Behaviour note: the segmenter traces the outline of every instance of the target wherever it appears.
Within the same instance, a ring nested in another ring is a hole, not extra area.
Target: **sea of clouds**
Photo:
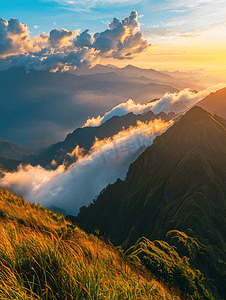
[[[159,134],[167,129],[173,122],[166,122],[159,120],[155,120],[148,123],[144,123],[140,122],[137,126],[121,132],[114,137],[101,141],[96,142],[88,155],[82,157],[82,151],[73,151],[72,155],[79,155],[79,160],[66,170],[63,164],[55,170],[47,170],[38,165],[34,167],[30,165],[24,167],[20,166],[16,172],[10,173],[5,173],[5,175],[0,181],[0,186],[7,188],[22,196],[28,201],[43,205],[47,207],[54,205],[64,209],[70,214],[76,215],[81,206],[89,204],[98,193],[109,184],[114,182],[118,178],[124,179],[128,169],[128,165],[142,146],[146,147],[151,145],[154,138]]]
[[[4,177],[0,179],[0,186],[7,188],[22,196],[28,201],[43,205],[47,207],[54,205],[66,210],[68,214],[77,215],[80,207],[91,203],[94,197],[99,194],[101,190],[111,183],[115,182],[117,178],[124,179],[128,170],[129,164],[137,157],[142,146],[147,147],[151,145],[155,137],[163,132],[173,124],[173,121],[167,122],[157,119],[148,123],[139,122],[135,127],[124,130],[113,137],[102,141],[96,141],[88,155],[83,156],[83,151],[76,146],[70,155],[75,156],[77,161],[67,170],[63,164],[55,170],[47,170],[38,165],[34,167],[29,165],[24,167],[20,166],[16,172],[10,173],[4,173]],[[120,116],[130,112],[137,114],[141,114],[151,110],[156,114],[162,111],[167,112],[174,111],[176,114],[184,112],[210,93],[213,92],[224,86],[218,85],[200,92],[192,91],[188,89],[175,93],[167,93],[161,99],[145,104],[136,103],[130,99],[126,102],[122,103],[103,115],[96,118],[88,119],[84,126],[98,126],[113,116],[117,115]]]

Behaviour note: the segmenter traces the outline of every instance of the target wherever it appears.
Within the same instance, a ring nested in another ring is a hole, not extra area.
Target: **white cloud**
[[[33,50],[33,47],[35,51],[36,50],[34,47],[33,43],[30,39],[29,34],[28,27],[26,24],[22,24],[18,19],[12,18],[8,21],[2,18],[0,18],[0,57],[4,57],[9,55],[13,55],[28,52]]]
[[[95,33],[92,38],[87,29],[78,36],[79,30],[69,31],[63,28],[59,30],[54,28],[49,34],[43,33],[38,37],[30,41],[28,28],[26,24],[22,24],[19,20],[11,18],[9,22],[0,18],[0,36],[1,40],[0,49],[0,58],[4,57],[16,66],[24,66],[28,70],[34,69],[39,70],[50,70],[51,72],[62,71],[67,71],[82,66],[89,66],[97,61],[100,57],[122,59],[132,59],[138,54],[144,51],[150,46],[144,38],[143,40],[143,34],[139,30],[139,23],[137,20],[138,16],[136,11],[132,11],[129,16],[120,21],[118,18],[114,18],[105,31]]]
[[[92,126],[98,126],[105,122],[114,116],[121,116],[125,115],[130,112],[132,112],[135,114],[142,114],[149,111],[153,106],[153,101],[152,103],[144,104],[137,103],[131,99],[130,98],[127,102],[119,104],[120,105],[115,106],[112,110],[105,113],[101,118],[100,114],[97,118],[88,118],[86,122],[83,127]]]
[[[189,89],[185,89],[176,93],[168,93],[163,96],[159,101],[155,103],[151,109],[156,115],[162,111],[163,111],[167,113],[171,111],[172,111],[178,114],[184,113],[186,111],[194,105],[212,92],[214,92],[220,89],[221,88],[225,87],[225,83],[223,83],[208,88],[200,92],[192,91]]]
[[[128,160],[139,150],[142,145],[148,146],[152,144],[153,139],[159,134],[167,129],[173,122],[166,123],[160,120],[156,120],[148,123],[139,122],[137,126],[121,132],[111,139],[100,141],[96,141],[90,154],[80,159],[69,169],[65,171],[64,166],[60,166],[57,170],[53,171],[47,170],[39,166],[34,167],[28,166],[24,168],[20,167],[17,172],[11,173],[5,173],[5,177],[0,180],[1,187],[9,188],[21,195],[28,201],[38,203],[47,207],[53,205],[63,208],[70,214],[77,214],[78,210],[81,206],[89,204],[93,199],[107,184],[112,183],[118,178],[124,179],[128,168]],[[82,151],[77,150],[72,154],[81,156]]]
[[[55,0],[55,2],[57,2],[63,5],[65,4],[69,4],[74,7],[82,7],[89,8],[101,6],[114,5],[133,5],[142,2],[142,0],[78,0],[74,1],[62,0]]]
[[[114,116],[121,116],[125,115],[130,112],[132,112],[135,114],[143,114],[149,111],[153,111],[156,115],[162,111],[166,113],[175,112],[176,114],[183,113],[199,101],[212,92],[214,92],[221,88],[225,87],[225,82],[208,88],[204,90],[199,92],[193,91],[189,89],[185,89],[175,93],[167,93],[160,99],[154,102],[150,102],[146,104],[137,103],[131,99],[114,107],[109,111],[102,116],[88,118],[83,127],[92,126],[98,126],[102,124]]]

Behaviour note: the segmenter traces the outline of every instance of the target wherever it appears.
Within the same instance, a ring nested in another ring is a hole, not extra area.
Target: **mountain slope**
[[[20,160],[26,160],[26,156],[32,154],[32,151],[20,145],[10,142],[6,140],[2,141],[0,141],[0,157],[3,157],[11,159]]]
[[[26,164],[26,162],[24,161],[18,161],[13,159],[9,159],[4,157],[0,157],[0,171],[1,169],[5,170],[10,171],[16,170],[19,165],[22,164]]]
[[[29,140],[26,144],[23,145],[27,148],[33,150],[33,151],[38,150],[42,148],[46,148],[58,142],[60,142],[59,141],[50,137],[46,136],[43,136]]]
[[[168,230],[176,228],[184,230],[186,226],[197,227],[197,233],[202,229],[197,224],[202,221],[205,225],[205,215],[200,215],[201,219],[194,223],[193,210],[204,210],[208,217],[211,204],[218,211],[225,206],[225,198],[224,192],[226,189],[224,182],[226,174],[224,167],[226,163],[226,121],[214,119],[211,115],[200,108],[195,107],[183,116],[180,121],[167,130],[167,132],[156,138],[154,142],[130,167],[125,182],[121,183],[123,192],[125,196],[120,199],[120,206],[117,210],[120,216],[127,216],[126,220],[120,225],[116,223],[112,227],[115,233],[111,232],[113,238],[117,236],[118,243],[131,244],[131,238],[134,243],[139,235],[137,231],[142,231],[145,236],[155,238],[163,237]],[[124,227],[123,236],[119,237],[117,233],[119,227]],[[188,209],[187,223],[182,217]],[[134,223],[140,224],[137,229],[132,230]],[[110,188],[114,191],[114,187],[112,185]],[[148,217],[148,227],[146,223]],[[102,193],[101,197],[105,198]],[[113,216],[109,219],[113,220]]]
[[[73,151],[78,144],[80,148],[83,148],[87,153],[95,141],[95,137],[101,140],[115,135],[124,128],[126,129],[132,126],[136,126],[138,120],[144,122],[152,120],[161,118],[163,120],[168,121],[176,116],[172,112],[168,114],[162,112],[156,115],[151,111],[143,115],[134,115],[133,113],[129,113],[124,116],[119,117],[115,116],[108,120],[100,126],[94,127],[90,127],[78,128],[71,133],[67,135],[66,139],[62,142],[57,143],[49,147],[42,155],[30,157],[32,163],[34,164],[38,163],[45,166],[51,163],[53,159],[56,161],[57,165],[64,163],[70,163],[74,162],[75,158],[70,158],[67,154]]]
[[[211,260],[207,266],[203,261],[200,267],[201,271],[214,280],[216,286],[223,299],[226,295],[226,287],[222,284],[226,279],[226,273],[222,267],[220,261],[226,266],[226,176],[226,121],[219,117],[215,117],[197,106],[188,111],[183,117],[163,134],[155,139],[153,144],[144,151],[135,162],[131,164],[125,181],[118,180],[115,184],[108,186],[88,208],[83,207],[78,215],[74,220],[86,230],[92,231],[97,228],[108,235],[116,245],[121,245],[125,248],[132,246],[139,237],[145,236],[151,240],[158,239],[166,240],[167,233],[171,230],[178,230],[189,234],[190,229],[201,244],[214,246],[215,259]],[[208,252],[208,257],[214,256]]]
[[[158,282],[143,269],[130,264],[122,257],[115,247],[92,235],[87,234],[76,226],[65,220],[64,217],[50,211],[41,206],[25,202],[22,198],[12,195],[9,191],[0,189],[0,265],[0,299],[40,300],[44,299],[95,299],[99,300],[108,299],[175,299],[180,299]]]
[[[206,110],[223,118],[226,118],[226,88],[225,88],[212,93],[196,104],[198,106]]]

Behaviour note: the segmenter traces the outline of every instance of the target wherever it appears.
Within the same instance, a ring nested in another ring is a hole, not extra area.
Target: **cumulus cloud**
[[[143,114],[149,111],[151,111],[156,114],[160,113],[162,111],[166,113],[170,112],[174,112],[177,114],[183,113],[212,92],[214,92],[226,86],[223,83],[221,84],[215,85],[204,90],[199,92],[190,90],[191,89],[185,89],[175,93],[166,93],[163,97],[158,100],[154,101],[144,104],[137,103],[131,99],[114,107],[114,108],[107,112],[102,116],[100,115],[97,117],[88,118],[83,127],[92,126],[94,127],[102,124],[114,116],[121,116],[125,115],[130,112],[132,112],[135,114]]]
[[[51,72],[55,72],[59,71],[63,72],[68,71],[77,67],[85,66],[90,64],[91,62],[95,60],[95,51],[92,49],[83,48],[76,51],[71,51],[67,53],[63,51],[57,52],[46,56],[45,59],[40,59],[40,56],[30,55],[21,54],[17,56],[12,58],[12,62],[14,66],[25,66],[27,70],[33,70],[33,69],[41,71],[48,70]]]
[[[89,34],[88,30],[86,30],[79,35],[74,41],[74,46],[78,47],[84,45],[90,48],[93,48],[98,51],[100,57],[108,57],[120,59],[130,59],[134,57],[137,53],[140,53],[147,49],[148,45],[147,41],[143,39],[143,33],[139,31],[139,27],[138,16],[136,11],[132,11],[129,17],[124,18],[121,22],[118,18],[113,18],[112,22],[109,24],[109,28],[104,31],[99,33],[95,33],[93,37]]]
[[[4,58],[16,66],[24,66],[28,70],[34,69],[37,70],[49,70],[53,72],[60,71],[67,71],[82,66],[89,66],[97,61],[100,57],[122,59],[131,59],[138,54],[144,51],[150,46],[144,38],[143,40],[143,35],[139,30],[138,16],[136,11],[132,11],[129,17],[124,18],[121,22],[118,18],[114,18],[106,31],[95,33],[92,37],[87,29],[78,36],[79,30],[69,31],[63,28],[59,30],[54,28],[49,34],[43,33],[31,41],[27,25],[12,17],[9,22],[4,19],[0,19],[0,58]]]
[[[25,200],[43,205],[47,207],[53,205],[63,208],[70,214],[76,215],[81,206],[89,204],[92,200],[107,184],[112,183],[118,178],[124,179],[130,162],[134,154],[138,153],[143,145],[147,147],[152,144],[153,139],[159,134],[166,130],[173,122],[166,122],[159,120],[155,120],[148,123],[139,122],[136,126],[120,132],[112,138],[106,139],[101,141],[97,140],[93,146],[91,153],[83,157],[83,151],[77,147],[70,155],[75,156],[80,158],[69,169],[65,170],[64,166],[61,166],[55,171],[45,169],[39,166],[32,166],[20,167],[17,172],[11,173],[5,173],[5,175],[0,181],[0,186],[11,189],[15,192],[23,196]]]
[[[33,44],[29,37],[29,33],[28,28],[26,24],[22,24],[18,19],[12,18],[8,21],[2,18],[0,18],[0,57],[4,57],[9,55],[13,55],[22,53],[26,53],[34,50],[33,48]]]
[[[52,48],[53,47],[59,47],[68,46],[72,44],[67,40],[73,36],[75,36],[78,34],[79,30],[71,31],[69,31],[65,29],[57,30],[59,29],[53,29],[50,33],[49,38],[49,42]]]

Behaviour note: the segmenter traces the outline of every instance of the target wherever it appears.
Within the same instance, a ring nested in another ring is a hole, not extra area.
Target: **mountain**
[[[200,86],[199,83],[195,82],[193,78],[191,80],[188,78],[184,79],[183,76],[176,78],[166,73],[154,70],[155,69],[144,69],[136,67],[130,64],[123,68],[117,68],[108,65],[106,66],[98,64],[91,68],[86,67],[74,70],[70,72],[79,76],[82,75],[92,75],[101,74],[114,73],[120,76],[131,78],[136,77],[139,81],[139,78],[148,79],[154,83],[168,85],[172,85],[178,89],[182,89],[188,87],[196,89]]]
[[[11,159],[20,160],[26,160],[26,158],[27,156],[32,154],[34,152],[20,145],[15,142],[12,143],[12,142],[2,138],[0,141],[0,157],[3,157]]]
[[[206,110],[223,118],[226,118],[226,88],[224,88],[222,89],[212,93],[196,104],[198,106]]]
[[[47,71],[33,71],[26,72],[25,68],[19,67],[13,67],[0,72],[0,111],[5,112],[1,115],[0,124],[0,136],[24,143],[36,136],[46,135],[58,140],[63,140],[67,132],[84,124],[88,116],[102,115],[113,107],[131,98],[135,101],[147,102],[154,98],[160,98],[167,92],[176,92],[178,89],[171,85],[157,81],[154,82],[150,79],[137,79],[124,76],[120,76],[113,71],[117,68],[112,68],[110,73],[104,75],[80,76],[67,72],[62,72],[51,73]]]
[[[82,207],[78,216],[72,219],[84,229],[92,232],[97,229],[103,234],[109,236],[115,245],[120,245],[138,258],[156,277],[160,276],[158,265],[162,267],[162,277],[169,283],[171,279],[167,275],[167,269],[173,262],[174,253],[172,247],[175,249],[181,259],[186,255],[184,262],[188,262],[193,271],[199,269],[200,275],[193,275],[193,281],[187,281],[186,286],[194,286],[188,299],[226,299],[226,293],[226,189],[226,120],[217,116],[213,116],[199,107],[194,107],[164,133],[156,138],[151,146],[147,148],[129,168],[125,181],[118,180],[113,184],[106,187],[89,207]],[[174,271],[181,275],[176,281],[179,287],[183,287],[182,278],[186,277],[184,270],[185,266],[180,265],[180,270]],[[165,251],[165,256],[153,257],[157,249]],[[196,290],[200,292],[201,298],[194,298]],[[151,245],[151,241],[162,240],[162,244],[157,242]],[[198,281],[203,276],[204,280],[202,284]],[[137,239],[142,237],[146,237],[147,241]],[[212,296],[215,290],[218,296]],[[207,290],[212,292],[209,296]]]
[[[85,150],[85,154],[89,151],[95,141],[95,137],[101,140],[113,136],[123,129],[123,128],[127,129],[131,126],[136,126],[138,120],[144,122],[152,120],[161,118],[163,120],[168,121],[176,116],[173,112],[167,114],[163,112],[156,115],[150,111],[143,115],[130,113],[120,117],[115,116],[108,120],[100,126],[94,127],[90,127],[78,128],[71,133],[67,135],[66,139],[62,142],[59,142],[51,146],[47,149],[41,155],[31,156],[28,159],[34,164],[40,164],[45,166],[51,163],[53,159],[57,163],[55,167],[63,163],[69,163],[75,162],[75,157],[70,158],[67,154],[73,151],[77,145]]]
[[[179,300],[175,289],[171,291],[149,274],[140,266],[129,263],[117,249],[111,243],[106,243],[96,235],[89,235],[63,217],[41,206],[25,202],[23,198],[15,196],[6,190],[0,189],[0,254],[1,270],[0,291],[1,299],[113,299],[128,299],[146,300],[150,299]]]
[[[25,147],[34,151],[36,151],[42,148],[46,148],[58,142],[60,142],[59,141],[50,137],[43,135],[45,136],[38,137],[40,138],[35,138],[30,140],[26,143],[24,145]]]
[[[23,146],[21,144],[15,141],[6,139],[2,137],[0,137],[0,142],[8,142],[12,144],[14,144],[18,146]]]
[[[26,162],[22,161],[15,160],[13,159],[9,159],[4,157],[0,157],[0,170],[12,171],[16,170],[19,165],[22,164],[26,164]]]
[[[62,214],[64,216],[68,215],[66,214],[68,213],[64,210],[60,208],[53,205],[47,208],[52,211],[61,215]]]

